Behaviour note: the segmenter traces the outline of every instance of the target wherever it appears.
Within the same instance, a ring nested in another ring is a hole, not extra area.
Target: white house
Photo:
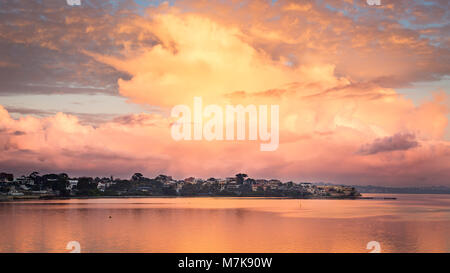
[[[76,187],[78,183],[78,179],[70,179],[68,180],[69,184],[68,189],[71,190],[75,187]]]

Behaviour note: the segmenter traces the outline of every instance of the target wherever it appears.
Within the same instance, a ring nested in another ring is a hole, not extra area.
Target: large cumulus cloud
[[[443,136],[448,125],[449,101],[446,90],[434,93],[432,98],[417,105],[397,92],[395,88],[419,81],[434,80],[449,74],[449,58],[446,22],[448,14],[442,11],[446,1],[436,1],[434,7],[425,7],[409,1],[396,1],[375,10],[365,6],[362,1],[329,1],[327,6],[321,1],[251,1],[239,4],[210,1],[184,1],[174,7],[166,4],[127,13],[126,20],[112,19],[105,14],[95,19],[84,17],[82,13],[66,16],[65,21],[80,25],[61,36],[75,43],[81,38],[80,45],[86,37],[106,47],[101,50],[86,43],[82,48],[76,48],[75,52],[100,68],[99,73],[114,72],[118,93],[136,103],[161,106],[161,114],[128,115],[101,122],[97,126],[85,125],[74,115],[60,113],[39,118],[29,116],[14,120],[4,108],[0,108],[0,165],[18,172],[32,168],[86,174],[127,176],[138,170],[148,175],[167,173],[177,176],[226,176],[243,171],[255,177],[275,177],[288,180],[329,181],[339,183],[399,185],[450,184],[450,143]],[[194,96],[202,96],[205,103],[224,104],[276,104],[280,106],[280,146],[276,152],[259,152],[259,143],[250,141],[237,142],[175,141],[170,137],[170,125],[173,121],[168,114],[170,107],[181,103],[191,105]],[[58,39],[19,35],[15,42],[38,46],[57,51],[66,45]],[[412,9],[416,18],[405,26],[400,19],[410,19]],[[13,69],[14,63],[4,63],[0,67]],[[114,28],[106,28],[106,22],[114,22]],[[15,35],[6,35],[11,41]],[[409,2],[412,8],[404,9]]]

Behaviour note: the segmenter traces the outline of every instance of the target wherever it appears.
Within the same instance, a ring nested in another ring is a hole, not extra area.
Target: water
[[[0,203],[0,252],[68,252],[65,247],[69,241],[79,241],[82,252],[370,252],[366,248],[367,242],[374,241],[380,242],[381,252],[450,252],[450,195],[383,195],[394,196],[398,200],[308,200],[245,198],[147,198],[81,199]],[[374,193],[366,196],[380,196]]]

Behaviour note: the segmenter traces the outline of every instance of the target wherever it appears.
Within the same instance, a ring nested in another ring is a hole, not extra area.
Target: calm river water
[[[308,200],[241,198],[128,198],[106,199],[83,199],[40,201],[6,202],[0,203],[0,252],[69,252],[66,248],[67,242],[78,241],[82,252],[371,252],[365,248],[368,242],[375,241],[380,244],[381,252],[450,252],[450,195],[386,195],[366,194],[363,196],[386,197],[397,197],[397,200]]]

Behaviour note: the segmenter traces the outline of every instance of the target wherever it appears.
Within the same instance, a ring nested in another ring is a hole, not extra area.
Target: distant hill
[[[440,186],[418,187],[392,187],[372,186],[370,185],[366,186],[354,185],[357,191],[361,193],[397,193],[402,194],[400,193],[409,194],[450,194],[450,187]]]
[[[397,187],[377,186],[369,185],[365,186],[361,185],[350,185],[353,187],[360,193],[393,193],[402,194],[400,193],[409,194],[450,194],[450,187],[443,186],[409,187]],[[330,183],[323,182],[313,183],[318,186],[331,185],[337,185]]]

